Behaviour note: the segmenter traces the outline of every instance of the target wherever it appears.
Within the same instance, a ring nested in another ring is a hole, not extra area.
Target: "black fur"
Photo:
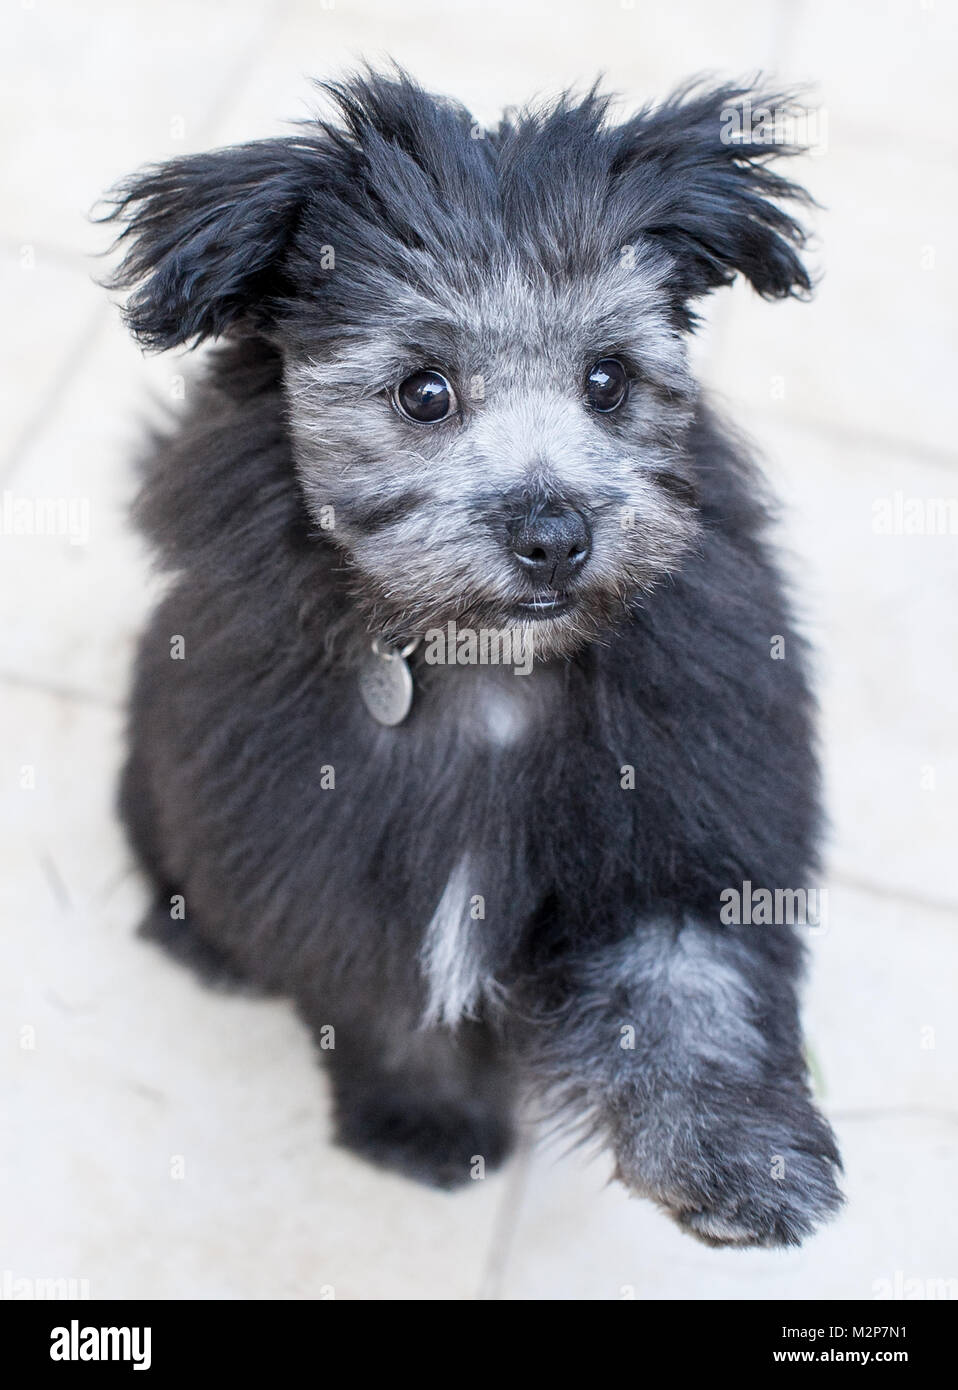
[[[767,167],[768,147],[728,147],[719,140],[719,112],[746,92],[692,90],[615,128],[599,95],[515,118],[479,138],[467,113],[426,95],[408,79],[369,76],[336,89],[343,123],[307,126],[298,136],[180,160],[132,179],[117,195],[128,253],[115,283],[134,289],[126,315],[144,344],[161,349],[221,334],[184,424],[149,459],[137,518],[175,578],[141,645],[121,809],[139,858],[157,890],[150,932],[196,950],[203,970],[292,995],[330,1067],[341,1140],[370,1158],[442,1185],[467,1179],[477,1155],[493,1166],[508,1151],[516,1094],[526,1088],[604,1137],[623,1182],[661,1202],[687,1228],[711,1243],[794,1244],[838,1206],[835,1141],[808,1097],[795,994],[802,949],[791,927],[722,927],[719,896],[728,886],[806,887],[815,871],[820,815],[809,685],[775,566],[762,538],[768,505],[745,453],[667,362],[637,371],[629,413],[595,443],[649,458],[662,481],[635,545],[651,547],[667,529],[670,547],[648,572],[631,551],[621,586],[584,594],[582,626],[557,629],[531,676],[412,660],[417,693],[408,720],[393,729],[375,724],[357,694],[357,670],[376,631],[395,634],[411,613],[443,620],[470,605],[445,606],[428,547],[419,554],[421,582],[393,601],[374,580],[363,547],[395,545],[397,572],[411,518],[438,505],[431,489],[482,414],[422,443],[434,472],[412,471],[387,432],[407,430],[360,380],[341,389],[372,422],[350,442],[342,402],[305,406],[290,388],[290,366],[344,362],[363,333],[401,333],[407,291],[437,302],[436,323],[417,309],[416,343],[446,362],[463,350],[445,307],[480,300],[507,260],[544,294],[600,279],[623,245],[639,248],[663,353],[674,352],[697,295],[742,273],[769,297],[807,290],[799,226],[773,202],[801,192]],[[462,1017],[425,1025],[424,933],[459,862],[485,906],[467,941],[479,992]],[[482,711],[520,699],[521,731],[506,740],[483,737]],[[343,520],[328,534],[316,523],[318,504],[334,485]],[[481,365],[496,398],[494,334]],[[541,360],[559,361],[546,315]],[[769,659],[773,636],[785,637],[786,660]],[[635,767],[635,789],[621,787],[622,766]]]

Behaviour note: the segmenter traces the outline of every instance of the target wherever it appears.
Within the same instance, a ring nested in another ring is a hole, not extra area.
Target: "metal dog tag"
[[[366,707],[375,720],[385,726],[396,726],[405,720],[411,708],[414,688],[412,675],[406,659],[418,644],[416,640],[400,650],[383,647],[377,640],[372,643],[372,655],[366,659],[359,676],[359,689]]]

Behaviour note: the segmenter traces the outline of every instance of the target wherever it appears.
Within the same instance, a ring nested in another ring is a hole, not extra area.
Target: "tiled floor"
[[[654,5],[645,0],[444,0],[441,26],[423,0],[262,0],[124,5],[50,0],[11,8],[0,98],[4,172],[0,219],[5,317],[0,408],[0,488],[17,497],[87,500],[71,539],[0,536],[2,755],[0,1066],[6,1120],[0,1132],[0,1267],[20,1276],[86,1278],[93,1296],[421,1298],[869,1298],[880,1280],[958,1278],[954,1185],[958,1140],[954,832],[958,817],[958,739],[955,716],[955,535],[876,535],[873,509],[882,499],[955,497],[956,153],[950,109],[958,30],[951,0],[881,0],[842,8],[822,0]],[[128,662],[152,590],[146,560],[124,522],[132,453],[144,415],[176,407],[178,360],[144,361],[126,339],[85,258],[106,241],[83,217],[105,186],[141,161],[274,131],[315,102],[306,79],[391,52],[430,85],[459,94],[486,120],[504,103],[606,72],[609,84],[635,104],[704,69],[818,80],[828,122],[825,148],[802,172],[823,204],[819,261],[827,272],[815,305],[766,306],[738,287],[719,302],[699,353],[704,374],[767,453],[770,473],[788,504],[783,535],[819,652],[832,828],[830,927],[816,942],[807,1009],[811,1042],[846,1157],[849,1206],[843,1218],[798,1253],[709,1252],[607,1182],[606,1164],[539,1150],[461,1195],[437,1195],[372,1171],[330,1146],[323,1082],[288,1007],[212,995],[131,936],[143,896],[111,814]]]

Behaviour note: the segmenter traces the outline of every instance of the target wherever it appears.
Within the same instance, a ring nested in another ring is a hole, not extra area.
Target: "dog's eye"
[[[617,409],[627,397],[629,382],[628,375],[624,366],[617,358],[602,358],[592,366],[587,377],[586,392],[588,403],[593,410],[602,413],[608,413]]]
[[[405,379],[393,392],[393,399],[399,411],[409,419],[419,423],[436,423],[449,417],[457,411],[458,403],[453,387],[445,377],[433,370],[424,370],[415,373]]]

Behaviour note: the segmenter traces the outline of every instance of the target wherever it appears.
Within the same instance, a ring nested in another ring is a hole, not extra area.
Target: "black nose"
[[[511,539],[513,551],[518,561],[536,588],[562,589],[571,578],[582,569],[588,559],[591,548],[591,531],[585,518],[574,510],[542,511],[531,518],[527,518],[514,529]]]

